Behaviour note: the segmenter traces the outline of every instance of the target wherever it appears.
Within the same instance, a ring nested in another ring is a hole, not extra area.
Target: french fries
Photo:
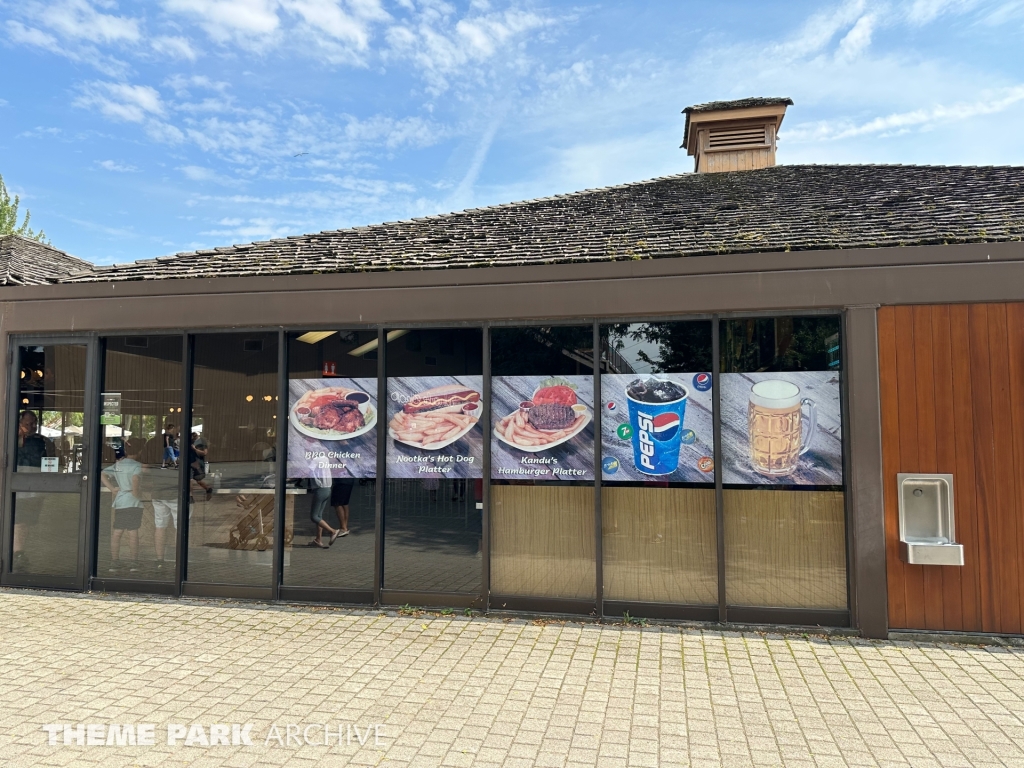
[[[565,438],[579,428],[586,416],[581,414],[567,427],[561,430],[549,431],[538,430],[529,424],[525,411],[520,409],[503,418],[498,422],[497,429],[507,442],[523,447],[532,447],[550,444]]]
[[[477,418],[462,413],[442,412],[435,411],[416,414],[410,414],[400,411],[394,416],[389,425],[395,439],[428,450],[440,447],[473,424]]]

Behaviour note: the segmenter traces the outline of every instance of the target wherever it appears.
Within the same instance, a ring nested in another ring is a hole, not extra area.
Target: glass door
[[[86,537],[91,434],[92,369],[89,340],[48,340],[18,344],[13,349],[8,423],[4,541],[2,583],[14,585],[84,589],[87,574]]]

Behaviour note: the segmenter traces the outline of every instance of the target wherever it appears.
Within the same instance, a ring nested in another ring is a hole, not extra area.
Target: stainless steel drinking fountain
[[[953,474],[923,474],[901,473],[896,476],[899,504],[900,558],[909,564],[964,566],[963,545],[955,543],[953,496]]]

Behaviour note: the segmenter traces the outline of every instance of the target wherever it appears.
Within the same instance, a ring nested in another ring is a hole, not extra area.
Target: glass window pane
[[[173,581],[176,552],[182,415],[181,411],[182,341],[180,336],[108,337],[106,344],[100,419],[103,441],[97,560],[98,577]]]
[[[482,389],[482,331],[478,329],[447,329],[443,330],[390,330],[387,335],[387,414],[389,429],[386,457],[384,587],[388,589],[439,592],[479,593],[482,581],[481,547],[482,439],[480,394]]]
[[[841,390],[840,321],[837,315],[733,320],[721,322],[721,393],[727,601],[733,605],[844,609],[847,605]]]
[[[317,331],[289,334],[289,408],[286,519],[293,521],[293,537],[286,537],[283,581],[284,585],[361,590],[373,589],[376,496],[377,360],[377,333],[373,331]]]
[[[682,604],[716,604],[718,600],[717,573],[717,531],[715,507],[713,450],[714,431],[711,369],[712,345],[710,320],[679,322],[623,324],[602,327],[601,375],[602,401],[602,517],[604,594],[607,599]]]
[[[84,386],[86,363],[86,347],[82,345],[51,345],[47,346],[24,346],[19,349],[20,369],[17,453],[14,470],[18,472],[40,472],[81,473],[83,469]]]
[[[75,493],[16,492],[14,498],[12,572],[24,574],[76,577],[77,573],[81,495]]]
[[[190,478],[190,521],[187,577],[189,581],[269,587],[272,583],[275,509],[275,493],[277,381],[277,333],[226,333],[197,335],[194,342],[193,407],[191,434],[182,438],[181,459]],[[286,538],[293,522],[286,521]]]
[[[491,330],[492,414],[491,457],[491,591],[498,595],[588,599],[596,596],[594,522],[593,331],[591,326],[495,328]]]

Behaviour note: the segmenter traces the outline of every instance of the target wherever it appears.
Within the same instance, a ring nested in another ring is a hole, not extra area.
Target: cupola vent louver
[[[730,128],[711,128],[708,132],[708,149],[733,150],[747,148],[762,148],[769,145],[768,136],[768,126],[763,124],[753,126]]]
[[[793,103],[789,98],[750,98],[734,101],[712,102],[689,107],[684,110],[686,121],[683,146],[695,159],[695,170],[699,173],[750,170],[775,166],[776,137],[787,107]]]

